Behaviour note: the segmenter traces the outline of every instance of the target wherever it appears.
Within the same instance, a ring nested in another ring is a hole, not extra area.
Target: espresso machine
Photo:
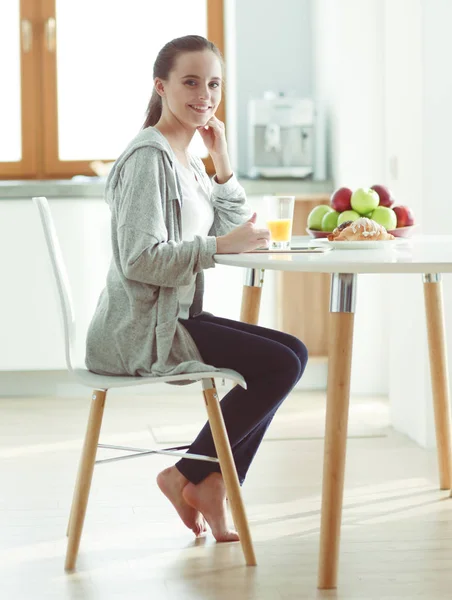
[[[249,102],[248,121],[249,125],[248,154],[248,176],[252,178],[303,178],[313,174],[315,157],[315,112],[313,99],[302,98],[266,93],[263,98],[253,99]]]

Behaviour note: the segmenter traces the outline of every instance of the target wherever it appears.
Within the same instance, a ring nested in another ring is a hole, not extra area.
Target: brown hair
[[[176,59],[181,54],[187,52],[197,52],[207,50],[211,51],[219,58],[223,71],[224,67],[223,57],[217,46],[202,36],[194,35],[190,35],[174,39],[166,44],[159,52],[155,61],[153,69],[153,78],[159,78],[163,80],[167,80],[171,71],[173,70]],[[154,125],[159,121],[162,111],[162,99],[154,88],[152,95],[147,108],[145,121],[143,125],[143,129]]]

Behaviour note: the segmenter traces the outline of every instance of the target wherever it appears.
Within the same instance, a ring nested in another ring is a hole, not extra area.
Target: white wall
[[[452,71],[449,64],[452,53],[452,42],[450,31],[452,20],[452,3],[448,0],[434,0],[429,2],[423,0],[423,31],[424,63],[426,67],[424,74],[424,109],[423,113],[424,131],[423,155],[424,173],[424,204],[422,213],[424,226],[427,232],[451,234],[451,229],[448,220],[451,205],[450,188],[450,178],[452,158],[451,142],[452,138]],[[443,277],[443,289],[449,366],[452,365],[452,315],[450,311],[452,304],[452,277],[448,275]],[[429,426],[427,432],[427,445],[433,445],[434,441],[432,411],[428,410]]]
[[[393,186],[399,189],[405,201],[413,207],[425,233],[451,233],[447,217],[450,210],[449,177],[452,154],[450,147],[452,131],[452,73],[447,64],[448,57],[452,56],[452,42],[449,31],[452,20],[452,2],[445,0],[387,1],[388,46],[391,50],[391,61],[388,65],[388,71],[392,76],[387,85],[388,105],[393,109],[388,115],[388,155],[398,157],[398,172],[393,175]],[[435,444],[425,321],[423,311],[422,283],[419,278],[400,278],[394,291],[396,300],[392,314],[393,334],[391,340],[390,396],[393,421],[396,427],[423,445],[431,446]],[[449,364],[452,362],[452,319],[449,309],[452,305],[452,281],[450,276],[443,276],[443,287]],[[400,29],[403,25],[404,44],[400,44]]]
[[[325,170],[331,177],[332,173],[332,148],[334,143],[333,136],[336,132],[336,124],[334,120],[334,98],[336,87],[339,81],[338,72],[339,63],[337,53],[337,37],[339,32],[336,26],[338,15],[338,5],[337,0],[317,0],[312,2],[312,40],[313,46],[312,50],[313,70],[313,95],[318,116],[316,138],[320,141],[316,145],[315,153],[316,159],[316,173],[322,170],[321,165],[326,161]]]
[[[385,182],[384,171],[384,66],[382,50],[384,36],[382,3],[378,0],[318,0],[314,3],[315,75],[314,87],[318,101],[328,110],[329,132],[333,179],[336,187],[345,186],[353,188]],[[352,393],[375,394],[386,394],[388,390],[388,364],[386,351],[388,336],[386,305],[383,289],[383,278],[378,275],[364,275],[358,277],[358,299],[355,320],[355,326],[351,389]]]
[[[259,97],[267,90],[278,92],[293,93],[298,96],[311,97],[313,89],[311,10],[312,0],[281,0],[277,3],[273,0],[236,0],[236,45],[237,64],[236,71],[237,77],[235,82],[230,82],[235,88],[237,108],[238,165],[240,174],[247,174],[248,120],[248,101],[254,97]]]
[[[424,224],[423,211],[423,161],[422,156],[423,128],[422,100],[424,83],[422,69],[422,9],[420,0],[387,0],[385,4],[385,141],[386,169],[391,187],[400,203],[410,205],[420,223]],[[391,298],[391,310],[389,314],[391,332],[389,348],[389,385],[392,423],[396,429],[405,433],[423,445],[427,442],[428,414],[428,396],[427,342],[426,338],[421,276],[395,276],[387,280],[386,295]],[[400,38],[403,31],[403,44]]]
[[[238,173],[238,141],[237,118],[237,96],[235,86],[228,83],[236,81],[237,75],[237,38],[236,15],[236,0],[224,0],[224,17],[225,39],[225,57],[226,79],[225,97],[226,109],[226,120],[225,122],[227,135],[228,149],[231,165],[234,172]]]

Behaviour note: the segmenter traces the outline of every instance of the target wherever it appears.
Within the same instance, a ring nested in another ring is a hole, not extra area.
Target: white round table
[[[441,489],[450,489],[452,465],[448,379],[442,299],[441,273],[452,273],[452,236],[418,236],[410,240],[396,241],[391,248],[350,250],[333,249],[321,254],[285,253],[275,252],[216,255],[214,260],[219,264],[247,268],[247,277],[242,300],[242,321],[258,323],[260,296],[265,270],[331,273],[327,400],[321,519],[318,585],[320,589],[337,588],[337,580],[349,403],[352,347],[357,278],[359,274],[384,273],[420,273],[423,277],[437,446]],[[308,242],[307,238],[297,240]]]

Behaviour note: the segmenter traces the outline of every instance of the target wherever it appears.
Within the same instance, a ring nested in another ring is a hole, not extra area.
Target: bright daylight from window
[[[20,57],[19,0],[9,0],[0,4],[0,55],[3,59],[1,64],[2,88],[9,93],[0,93],[0,162],[13,162],[21,160],[21,107],[20,84]],[[9,60],[3,60],[6,56]]]
[[[61,160],[115,159],[140,129],[144,121],[146,108],[153,89],[152,66],[158,51],[170,39],[191,33],[206,36],[207,29],[206,0],[179,0],[168,3],[146,2],[139,0],[127,0],[128,15],[135,14],[134,27],[124,26],[124,16],[122,3],[113,3],[107,0],[80,0],[76,3],[69,3],[64,0],[56,0],[57,40],[57,57],[59,156]],[[193,144],[192,151],[202,157],[208,156],[200,139],[197,135],[197,144]],[[154,27],[158,15],[158,23],[169,26]],[[79,37],[83,30],[83,40]],[[172,18],[177,12],[177,19]]]

